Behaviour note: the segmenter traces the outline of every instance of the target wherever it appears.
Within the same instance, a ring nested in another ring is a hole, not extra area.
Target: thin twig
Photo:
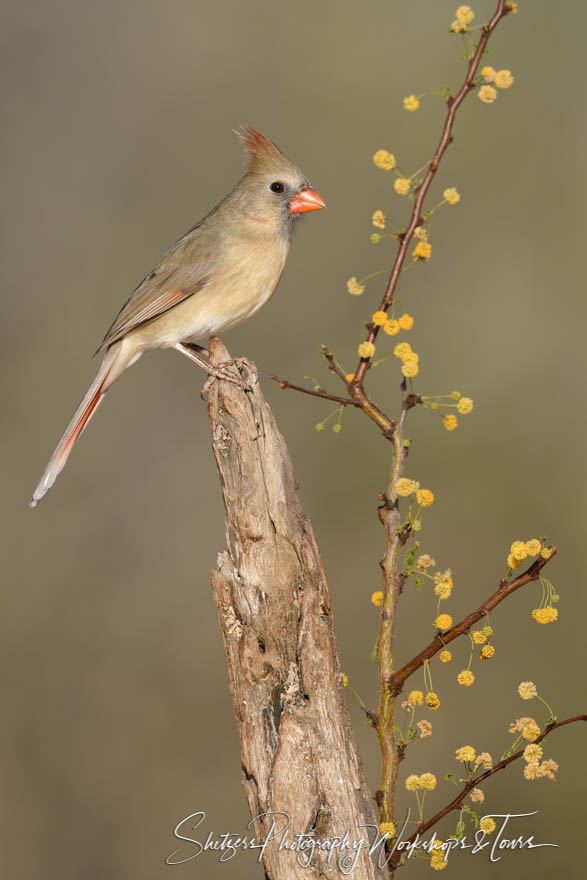
[[[283,389],[289,389],[336,402],[344,406],[350,405],[359,407],[359,403],[350,398],[345,398],[330,394],[324,390],[320,389],[310,389],[293,384],[288,381],[272,375],[269,378],[279,383],[279,386]]]

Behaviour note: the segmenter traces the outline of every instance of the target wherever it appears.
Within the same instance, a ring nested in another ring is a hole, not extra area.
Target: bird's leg
[[[207,357],[209,357],[209,350],[204,347],[194,343],[183,343],[184,346],[196,352],[203,354]]]
[[[191,346],[178,342],[173,347],[178,351],[193,361],[206,371],[210,376],[219,379],[224,379],[237,385],[244,390],[251,390],[249,386],[224,366],[215,367],[197,354]]]

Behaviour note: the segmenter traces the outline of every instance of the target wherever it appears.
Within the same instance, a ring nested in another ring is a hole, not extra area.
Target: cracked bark
[[[263,817],[255,822],[256,839],[265,840],[274,820],[280,829],[289,820],[288,837],[312,832],[318,840],[349,835],[350,840],[372,839],[377,822],[375,806],[367,787],[342,688],[329,591],[310,521],[301,509],[294,472],[284,439],[258,385],[255,366],[243,358],[234,368],[253,390],[247,392],[225,380],[212,382],[208,403],[213,448],[219,471],[225,509],[227,550],[219,554],[217,570],[210,575],[225,646],[230,687],[241,750],[243,784],[252,818],[275,811],[284,815]],[[266,877],[276,880],[341,877],[337,853],[316,852],[309,869],[298,864],[295,851],[280,850],[278,841],[266,848],[263,861]],[[385,872],[363,851],[351,876],[365,880],[385,877]],[[230,358],[220,340],[210,340],[211,362],[216,365]]]

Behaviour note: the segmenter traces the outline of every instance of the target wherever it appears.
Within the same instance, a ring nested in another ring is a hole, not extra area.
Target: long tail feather
[[[106,390],[117,376],[112,374],[118,352],[112,348],[107,353],[93,382],[66,429],[43,473],[30,502],[30,507],[36,507],[53,485],[57,477],[64,467],[75,443],[82,433],[105,396]],[[116,370],[116,374],[120,375],[121,370]]]

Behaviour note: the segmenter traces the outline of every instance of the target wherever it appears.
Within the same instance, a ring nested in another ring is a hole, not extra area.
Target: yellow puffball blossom
[[[372,223],[376,228],[384,229],[385,227],[386,218],[384,214],[381,210],[376,210],[372,216]]]
[[[481,74],[485,80],[485,81],[489,83],[494,81],[496,73],[495,69],[491,66],[484,66],[481,70]]]
[[[534,762],[539,762],[542,757],[543,753],[543,748],[538,744],[534,743],[526,746],[523,752],[523,758],[527,763]]]
[[[540,729],[538,725],[534,721],[530,720],[528,723],[521,727],[521,731],[522,737],[526,740],[530,742],[534,742],[540,734]]]
[[[525,726],[532,725],[536,726],[536,722],[533,718],[527,717],[523,717],[516,719],[516,721],[510,725],[509,730],[508,728],[509,733],[514,733],[521,732]]]
[[[404,313],[399,317],[398,322],[402,330],[410,330],[413,326],[414,322],[414,318],[410,315],[408,313]]]
[[[372,316],[372,321],[374,325],[380,326],[384,325],[388,319],[387,314],[385,311],[380,310],[375,312]]]
[[[497,91],[493,86],[489,85],[481,86],[478,92],[478,96],[481,101],[488,104],[493,104],[497,97]]]
[[[445,869],[448,865],[448,861],[445,857],[444,851],[440,850],[433,850],[430,857],[430,868],[434,870],[440,871]],[[435,841],[435,844],[440,842],[439,841]]]
[[[426,241],[419,241],[416,245],[414,249],[413,254],[416,258],[424,261],[429,259],[431,255],[431,244]]]
[[[492,758],[490,754],[486,752],[483,752],[476,756],[475,763],[476,766],[481,766],[485,769],[488,770],[493,767],[493,762]]]
[[[518,4],[515,0],[511,0],[505,4],[507,9],[512,13],[517,15],[518,9]]]
[[[475,788],[471,791],[470,796],[472,802],[480,804],[484,802],[485,798],[484,794],[482,790],[478,788]]]
[[[507,566],[514,570],[518,568],[522,565],[522,560],[517,559],[510,553],[507,558]]]
[[[545,776],[550,779],[554,781],[555,779],[555,774],[558,770],[559,766],[552,758],[541,763],[539,767],[539,771],[541,776]]]
[[[549,547],[544,547],[541,551],[540,554],[542,558],[548,559],[552,556],[552,552]]]
[[[394,822],[385,822],[380,824],[379,828],[382,836],[386,834],[392,838],[396,836],[396,828]]]
[[[419,99],[413,94],[408,96],[403,99],[403,103],[404,109],[409,112],[413,112],[419,109],[420,103]]]
[[[529,681],[525,681],[520,683],[518,687],[518,692],[520,697],[525,700],[534,699],[537,695],[537,690],[536,686],[533,682]]]
[[[406,478],[399,478],[396,483],[396,488],[397,494],[403,497],[407,497],[412,494],[418,490],[420,484],[416,481]]]
[[[496,824],[494,820],[490,817],[485,817],[480,821],[479,826],[480,830],[481,830],[487,834],[490,834],[494,832],[496,828]]]
[[[456,18],[451,25],[451,30],[455,33],[462,33],[467,31],[467,25],[458,21]]]
[[[434,501],[434,495],[432,491],[428,489],[420,489],[417,493],[416,498],[417,502],[423,507],[427,507],[432,505]]]
[[[516,559],[520,560],[524,560],[528,556],[528,552],[527,547],[525,542],[521,541],[516,541],[511,544],[510,551],[511,555]]]
[[[492,636],[494,634],[494,630],[493,629],[490,625],[486,625],[483,629],[482,631],[484,635],[488,638]]]
[[[457,428],[458,424],[458,419],[456,415],[449,413],[444,417],[443,422],[444,428],[448,431],[453,431]]]
[[[437,572],[434,576],[435,585],[434,590],[435,595],[443,600],[449,598],[451,594],[453,586],[453,581],[451,575],[451,570],[448,569],[444,572]]]
[[[538,762],[528,762],[524,768],[523,774],[525,778],[529,780],[533,780],[541,777],[541,774]]]
[[[408,699],[413,704],[411,705],[416,706],[423,705],[424,695],[422,691],[418,690],[414,690],[409,693]]]
[[[405,361],[402,366],[401,370],[403,375],[407,378],[412,378],[419,374],[419,367],[417,361],[411,359]]]
[[[423,554],[418,557],[416,564],[416,568],[421,571],[424,571],[431,567],[434,567],[436,564],[434,559],[428,554]]]
[[[479,645],[483,645],[487,641],[487,637],[482,631],[478,630],[471,631],[471,636],[474,644]]]
[[[429,692],[426,694],[425,701],[427,707],[435,711],[440,707],[440,701],[437,694],[434,692]]]
[[[457,411],[462,415],[468,414],[472,412],[474,403],[472,399],[465,397],[461,397],[457,405]]]
[[[395,345],[393,352],[395,357],[402,359],[408,355],[412,353],[411,345],[406,342],[402,342]]]
[[[375,345],[370,342],[366,341],[361,343],[358,347],[358,353],[361,358],[371,358],[375,351]]]
[[[456,751],[456,756],[457,760],[464,763],[467,762],[474,762],[476,755],[476,750],[471,746],[467,745],[459,748]]]
[[[353,381],[355,377],[355,373],[350,373],[345,375],[347,376],[345,377],[347,382],[351,382]]]
[[[453,619],[451,615],[443,613],[436,617],[435,622],[437,629],[442,630],[446,630],[450,629],[453,623]]]
[[[346,283],[347,288],[349,293],[353,295],[360,295],[365,291],[365,286],[357,281],[356,277],[352,276]]]
[[[495,647],[492,645],[484,645],[481,650],[479,655],[482,660],[486,660],[490,659],[494,656],[495,652]]]
[[[381,591],[375,591],[371,596],[371,601],[373,605],[378,606],[382,606],[384,601],[384,593]]]
[[[532,539],[526,542],[526,547],[528,555],[535,556],[539,554],[542,548],[541,542],[537,539]]]
[[[437,782],[436,776],[430,772],[426,772],[420,775],[420,783],[422,788],[426,790],[431,791],[435,789]]]
[[[442,663],[447,663],[451,661],[452,659],[452,655],[450,651],[448,650],[444,650],[439,653],[439,658]]]
[[[472,9],[469,5],[462,5],[457,8],[456,13],[456,19],[461,23],[466,25],[471,24],[475,17],[475,14]]]
[[[392,336],[397,334],[400,330],[400,326],[399,322],[395,319],[389,319],[383,326],[384,332],[388,335]]]
[[[348,686],[349,682],[348,676],[344,673],[342,673],[341,679],[344,687]]]
[[[406,790],[411,791],[416,791],[422,788],[420,780],[420,776],[416,774],[410,774],[405,781],[405,786]]]
[[[383,170],[392,170],[396,164],[396,160],[393,154],[384,149],[379,149],[373,156],[373,161],[376,166],[377,167]]]
[[[447,201],[450,206],[455,205],[459,202],[461,197],[456,188],[452,187],[444,190],[443,194],[443,198]]]
[[[416,723],[417,730],[420,738],[425,738],[432,735],[432,725],[426,720],[424,719]]]
[[[469,670],[463,670],[458,674],[457,679],[458,683],[463,686],[468,687],[472,686],[475,680],[474,674]]]
[[[415,351],[410,351],[401,357],[402,363],[406,363],[410,361],[417,363],[419,363],[419,356]]]
[[[558,618],[558,610],[551,606],[545,606],[544,608],[532,610],[532,616],[535,621],[540,624],[547,624],[556,621]]]
[[[399,177],[394,181],[394,188],[397,193],[401,195],[406,195],[409,193],[411,185],[409,178]]]
[[[514,78],[510,71],[506,69],[500,70],[495,74],[494,84],[499,88],[504,89],[510,88],[514,82]]]
[[[423,241],[427,240],[428,233],[426,228],[422,226],[417,226],[414,230],[414,236],[419,240]]]

